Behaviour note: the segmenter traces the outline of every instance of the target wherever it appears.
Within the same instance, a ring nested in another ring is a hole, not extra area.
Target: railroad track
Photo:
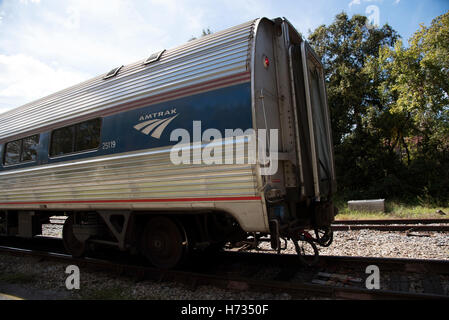
[[[361,224],[376,225],[399,224],[449,224],[449,219],[445,219],[441,218],[442,219],[374,219],[352,220],[336,220],[332,223],[335,225],[339,225],[343,224],[348,225],[354,225]]]
[[[60,246],[55,239],[41,239],[42,243],[47,241],[45,248],[48,249],[49,243],[54,242],[56,246],[54,251],[45,251],[34,248],[30,249],[22,248],[7,246],[0,246],[0,253],[24,256],[34,256],[43,259],[77,265],[82,268],[101,271],[131,277],[135,280],[176,281],[194,289],[198,286],[206,285],[229,289],[287,293],[296,298],[364,299],[449,299],[449,293],[443,289],[443,285],[447,285],[449,281],[449,261],[441,260],[424,260],[356,257],[321,256],[318,265],[312,268],[301,266],[296,255],[280,255],[264,253],[220,252],[213,256],[199,256],[192,264],[184,266],[182,270],[161,270],[150,266],[138,259],[131,263],[129,257],[114,257],[107,260],[99,258],[74,258],[60,251]],[[378,266],[381,272],[381,289],[369,290],[365,288],[365,267],[373,264]],[[414,278],[419,277],[425,292],[408,292],[405,287],[410,286],[412,280],[407,279],[410,274]]]
[[[387,231],[430,231],[445,232],[449,231],[449,219],[384,219],[380,220],[335,220],[331,226],[334,231],[344,231],[368,229],[372,230]]]
[[[332,225],[332,229],[335,231],[345,231],[366,229],[384,231],[430,231],[445,232],[449,231],[449,219],[385,219],[381,220],[336,220]],[[51,217],[50,222],[55,225],[63,225],[65,221],[65,217]]]

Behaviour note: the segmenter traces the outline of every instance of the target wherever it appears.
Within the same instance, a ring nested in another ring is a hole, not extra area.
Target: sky
[[[318,26],[331,24],[336,14],[344,11],[350,15],[363,14],[369,17],[371,22],[380,25],[388,23],[407,41],[421,24],[430,25],[432,19],[449,10],[449,0],[241,0],[16,0],[0,0],[0,113],[9,110],[104,73],[115,67],[128,64],[145,58],[157,51],[181,45],[207,28],[216,32],[259,17],[286,17],[304,36]]]

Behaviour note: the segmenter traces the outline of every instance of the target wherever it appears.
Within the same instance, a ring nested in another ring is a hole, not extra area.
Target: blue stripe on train
[[[38,155],[38,162],[11,166],[6,168],[0,167],[0,171],[33,166],[49,163],[56,163],[105,155],[175,145],[178,141],[170,141],[170,134],[174,129],[181,128],[186,129],[193,138],[193,121],[201,121],[201,131],[211,128],[218,129],[224,137],[226,129],[240,129],[245,130],[252,127],[251,96],[250,82],[236,85],[165,102],[108,116],[103,118],[100,148],[96,151],[64,156],[59,158],[49,159],[48,155],[50,132],[41,134]]]

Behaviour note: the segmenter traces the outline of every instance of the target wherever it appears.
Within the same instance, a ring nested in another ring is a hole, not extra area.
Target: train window
[[[69,126],[71,127],[66,127],[53,131],[51,139],[51,145],[50,156],[56,156],[61,155],[74,152],[73,151],[74,126]]]
[[[6,144],[4,160],[4,165],[12,165],[17,164],[23,162],[36,161],[37,157],[37,149],[39,142],[39,135],[35,135],[18,140],[10,142]]]
[[[22,140],[16,140],[18,141],[13,141],[6,144],[4,164],[6,165],[10,165],[17,164],[20,162],[20,158],[21,146]]]
[[[166,51],[165,49],[158,52],[154,53],[147,58],[144,63],[144,65],[149,64],[157,61],[161,58],[162,54]]]
[[[35,161],[37,158],[37,147],[39,143],[39,135],[33,135],[35,136],[28,137],[23,139],[22,145],[21,162],[30,161]]]
[[[117,75],[119,71],[123,66],[124,65],[117,67],[113,69],[104,76],[103,79],[104,80],[111,78]]]
[[[85,122],[81,123],[76,126],[75,152],[85,150],[94,149],[98,147],[100,143],[100,139],[101,119],[95,119]]]
[[[50,156],[57,156],[94,149],[99,148],[101,131],[101,119],[94,119],[67,127],[61,128],[53,131],[51,139]]]

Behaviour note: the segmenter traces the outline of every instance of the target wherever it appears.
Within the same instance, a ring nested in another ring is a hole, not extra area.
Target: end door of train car
[[[309,45],[286,19],[262,19],[257,26],[254,57],[253,94],[257,128],[279,129],[277,142],[278,160],[278,169],[275,174],[262,177],[269,216],[275,224],[285,225],[294,224],[299,228],[324,229],[327,235],[336,211],[331,200],[336,187],[330,119],[325,86],[323,70],[320,60]],[[296,230],[290,230],[286,235],[292,235]],[[267,137],[268,143],[274,143]]]

